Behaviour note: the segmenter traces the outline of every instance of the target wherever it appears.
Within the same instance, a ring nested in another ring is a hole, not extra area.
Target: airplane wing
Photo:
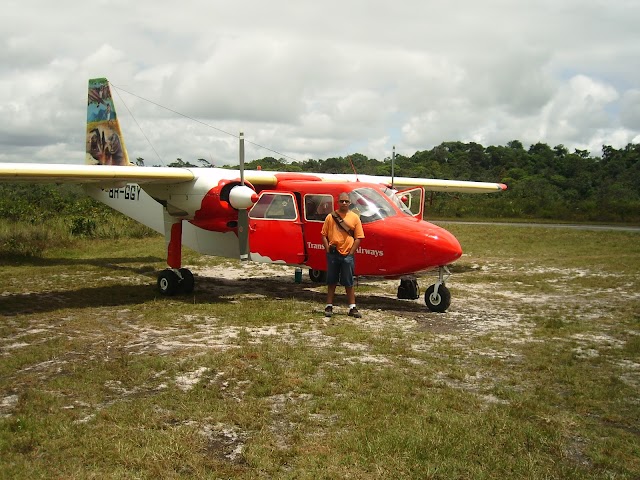
[[[443,192],[472,193],[490,193],[499,192],[507,189],[506,184],[486,182],[447,180],[439,179],[414,178],[406,177],[394,177],[393,182],[394,186],[408,187],[415,186],[421,186],[430,191]],[[374,177],[379,179],[383,179],[381,183],[392,184],[391,177]],[[365,180],[360,176],[361,181],[371,181]]]
[[[195,180],[200,177],[212,178],[216,182],[222,178],[233,178],[232,170],[212,168],[194,168],[154,167],[93,165],[63,164],[5,163],[0,162],[0,182],[58,183],[93,184],[103,187],[117,186],[126,183],[162,185],[170,186]],[[268,187],[277,187],[278,179],[274,172],[262,171],[248,171],[246,180],[253,184]]]
[[[0,163],[0,181],[19,181],[35,183],[91,183],[106,185],[127,182],[142,184],[148,183],[165,184],[171,184],[192,181],[196,177],[190,170],[182,168],[158,167],[74,165],[68,164],[38,164],[16,163]]]
[[[176,184],[191,181],[200,176],[204,176],[218,169],[195,169],[164,167],[152,167],[91,165],[51,164],[0,163],[0,181],[21,181],[35,183],[62,183],[95,184],[103,186],[116,185],[125,182],[141,184]],[[506,185],[498,183],[403,177],[394,177],[393,182],[394,186],[400,187],[421,186],[430,191],[468,193],[491,193],[506,190]],[[296,178],[302,180],[306,177],[318,179],[328,182],[364,182],[391,185],[392,177],[380,176],[343,174],[297,173]],[[276,187],[280,176],[289,179],[291,174],[287,172],[247,171],[246,180],[255,185]]]
[[[363,182],[390,185],[393,183],[394,187],[403,187],[420,186],[430,191],[445,192],[468,193],[490,193],[499,192],[507,189],[507,185],[500,183],[448,180],[423,178],[399,177],[394,177],[392,183],[392,177],[384,176],[361,175],[345,174],[329,174],[315,173],[309,175],[321,178],[323,181],[334,182]],[[257,178],[254,184],[261,184]]]

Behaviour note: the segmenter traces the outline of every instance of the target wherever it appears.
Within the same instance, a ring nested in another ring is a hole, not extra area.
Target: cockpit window
[[[389,203],[389,198],[372,188],[358,188],[349,193],[351,202],[350,209],[360,216],[361,222],[364,224],[379,220],[383,218],[395,215],[397,213]]]
[[[394,205],[404,213],[413,217],[414,213],[410,209],[401,199],[398,191],[387,187],[384,187],[383,191],[387,197],[391,200]]]
[[[310,194],[304,196],[305,218],[309,221],[315,221],[324,222],[327,215],[333,211],[333,197],[328,194]]]

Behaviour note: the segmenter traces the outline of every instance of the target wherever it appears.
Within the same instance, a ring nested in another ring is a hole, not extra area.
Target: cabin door
[[[249,212],[249,248],[252,261],[271,263],[302,264],[306,257],[303,237],[302,224],[299,210],[293,192],[263,191],[254,205]]]
[[[422,220],[424,211],[424,187],[415,187],[396,192],[396,195],[409,209],[414,217]]]

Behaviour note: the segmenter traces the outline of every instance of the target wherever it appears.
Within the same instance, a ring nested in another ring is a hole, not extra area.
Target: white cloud
[[[518,139],[526,145],[537,141],[588,149],[597,154],[603,143],[620,147],[640,136],[640,69],[636,61],[640,53],[640,4],[630,1],[575,0],[526,2],[501,0],[444,2],[362,0],[307,2],[241,0],[232,4],[218,0],[197,0],[161,4],[146,0],[131,3],[119,0],[89,2],[35,0],[28,2],[9,1],[0,20],[0,136],[2,161],[82,161],[84,110],[88,77],[107,76],[117,88],[116,101],[130,154],[157,164],[154,148],[167,163],[178,157],[188,160],[213,159],[216,164],[237,162],[237,139],[219,132],[245,132],[248,139],[272,150],[250,147],[246,155],[326,158],[358,152],[380,159],[390,155],[393,144],[405,156],[449,140],[475,141],[486,146]],[[217,128],[212,129],[171,112],[169,108]],[[162,108],[139,99],[141,96],[168,108]],[[127,107],[135,114],[136,122],[129,118]]]
[[[640,90],[636,89],[628,90],[624,95],[622,101],[620,116],[622,124],[627,128],[636,132],[640,132]]]

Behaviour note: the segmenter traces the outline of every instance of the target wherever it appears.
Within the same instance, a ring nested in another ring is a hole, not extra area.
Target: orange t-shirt
[[[349,235],[332,217],[331,213],[326,216],[321,232],[322,235],[327,237],[330,245],[335,245],[341,255],[347,255],[353,246],[354,241],[354,237],[360,239],[364,238],[364,234],[361,222],[359,216],[350,210],[343,216],[338,210],[338,213],[343,220],[345,228],[353,230],[354,236]]]

